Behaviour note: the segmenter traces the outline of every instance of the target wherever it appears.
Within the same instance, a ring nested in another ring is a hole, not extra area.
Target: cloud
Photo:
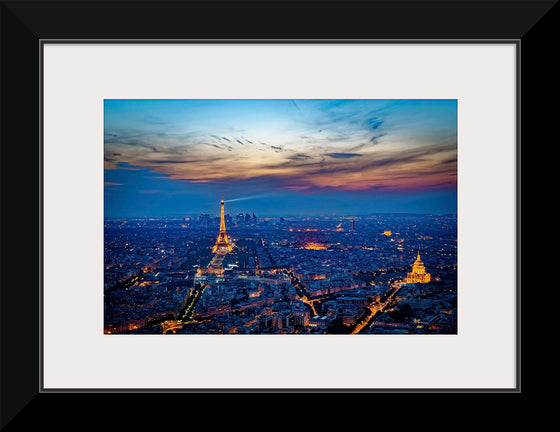
[[[374,145],[380,143],[380,139],[386,135],[386,133],[381,133],[374,135],[370,138],[369,142],[373,143]]]
[[[328,153],[325,155],[334,158],[346,158],[361,157],[362,155],[363,154],[353,153]]]
[[[291,100],[291,103],[294,108],[295,108],[299,115],[303,115],[303,114],[300,108],[296,102],[294,101],[296,100]]]
[[[299,114],[284,123],[270,120],[263,126],[257,122],[254,129],[241,127],[234,130],[230,125],[209,130],[201,126],[181,129],[176,127],[168,131],[138,130],[114,127],[105,131],[105,168],[110,170],[144,168],[173,180],[195,183],[226,183],[255,180],[270,187],[309,191],[330,189],[337,190],[384,190],[419,187],[441,187],[446,184],[456,184],[456,125],[447,126],[441,131],[434,126],[430,129],[411,129],[410,122],[392,120],[393,111],[389,104],[374,105],[369,101],[343,101],[293,101],[289,104]]]
[[[383,125],[383,120],[378,117],[374,117],[367,120],[367,123],[372,130],[376,130]]]
[[[293,160],[301,160],[312,159],[312,156],[310,156],[306,154],[300,153],[294,154],[296,155],[286,157],[286,159]]]

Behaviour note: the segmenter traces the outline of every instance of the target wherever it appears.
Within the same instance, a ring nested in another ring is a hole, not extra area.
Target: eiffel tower
[[[224,201],[222,197],[221,204],[221,214],[220,229],[218,237],[214,246],[212,250],[213,253],[224,254],[231,252],[233,248],[229,240],[227,235],[225,226],[224,209]]]

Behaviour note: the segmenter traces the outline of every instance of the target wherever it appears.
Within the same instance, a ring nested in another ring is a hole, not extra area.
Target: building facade
[[[422,261],[418,252],[417,258],[413,265],[412,272],[408,273],[405,282],[408,283],[428,283],[431,279],[431,275],[425,271],[425,267]]]

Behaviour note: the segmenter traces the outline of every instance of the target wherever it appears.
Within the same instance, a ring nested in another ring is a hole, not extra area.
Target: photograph
[[[103,177],[104,255],[103,308],[104,334],[199,335],[232,334],[255,335],[312,335],[457,334],[457,99],[103,99]]]

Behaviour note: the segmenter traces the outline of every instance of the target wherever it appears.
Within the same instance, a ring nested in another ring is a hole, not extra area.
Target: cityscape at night
[[[293,334],[457,334],[457,100],[105,100],[104,269],[104,334],[249,334],[270,335]]]

